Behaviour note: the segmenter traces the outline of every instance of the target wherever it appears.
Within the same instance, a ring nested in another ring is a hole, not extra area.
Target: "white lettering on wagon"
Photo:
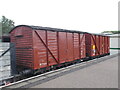
[[[47,65],[47,63],[41,63],[38,65],[42,66],[43,65]]]

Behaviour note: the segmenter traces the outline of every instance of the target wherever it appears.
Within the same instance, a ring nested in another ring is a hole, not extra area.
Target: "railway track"
[[[70,66],[59,69],[53,71],[47,72],[43,74],[42,74],[32,77],[19,81],[15,82],[5,86],[0,87],[1,89],[2,87],[2,90],[6,89],[7,88],[15,89],[16,88],[29,88],[36,85],[43,83],[48,81],[59,77],[70,73],[73,72],[75,72],[76,71],[90,66],[101,62],[106,60],[110,60],[108,59],[118,56],[116,55],[120,55],[120,53],[118,54],[116,54],[112,55],[99,58],[84,62],[75,64]]]

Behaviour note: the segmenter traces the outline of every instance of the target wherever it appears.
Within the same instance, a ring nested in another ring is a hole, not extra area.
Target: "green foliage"
[[[120,34],[120,31],[104,31],[101,33],[109,33],[116,34]]]
[[[2,21],[1,19],[2,27],[2,33],[5,34],[9,34],[10,30],[15,26],[13,21],[9,19],[8,19],[4,16],[2,16]]]

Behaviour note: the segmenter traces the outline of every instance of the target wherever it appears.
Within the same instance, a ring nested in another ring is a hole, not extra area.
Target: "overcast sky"
[[[99,33],[103,31],[114,30],[118,30],[118,1],[120,0],[0,0],[0,16],[2,16],[3,15],[12,20],[15,22],[15,25],[25,24],[26,25],[32,25],[43,26],[47,27],[60,28],[74,30],[85,31],[95,33]]]

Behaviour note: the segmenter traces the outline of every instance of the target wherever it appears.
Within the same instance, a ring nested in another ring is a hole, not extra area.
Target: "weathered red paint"
[[[99,42],[100,44],[99,37],[100,39],[99,35],[95,35],[96,45],[96,50],[97,48],[96,52],[96,56],[100,55],[100,47],[99,44],[100,46]]]
[[[80,43],[79,38],[79,34],[78,33],[74,33],[73,36],[74,40],[73,38],[74,50],[74,59],[79,59],[79,52],[80,54],[79,47],[79,41]]]
[[[73,33],[67,33],[67,60],[68,62],[73,60],[74,59],[73,56],[74,58],[73,54],[74,56],[73,49]]]
[[[67,37],[66,32],[59,32],[58,38],[59,36],[59,42],[58,40],[59,44],[59,59],[60,63],[63,63],[67,61]]]

